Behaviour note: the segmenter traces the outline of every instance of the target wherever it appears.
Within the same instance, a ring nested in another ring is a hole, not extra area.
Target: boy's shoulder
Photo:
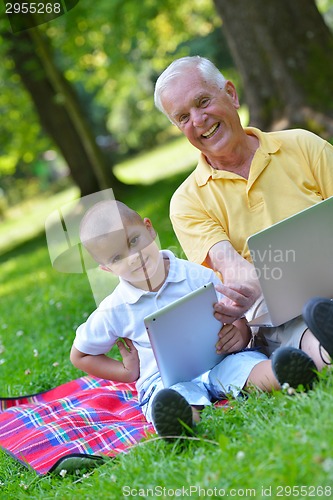
[[[171,252],[167,251],[168,255],[171,255],[171,264],[169,272],[169,281],[174,281],[177,283],[181,282],[186,283],[183,289],[184,294],[186,293],[185,288],[189,291],[194,290],[210,282],[216,286],[221,285],[221,280],[216,273],[212,269],[197,263],[192,262],[182,258],[177,257]],[[219,299],[223,297],[218,294]]]
[[[179,267],[182,267],[185,271],[189,278],[196,279],[208,280],[214,277],[218,279],[215,273],[212,269],[197,263],[193,262],[180,258],[176,257],[176,261]]]
[[[98,306],[98,309],[102,309],[113,308],[120,305],[124,304],[125,300],[124,299],[124,292],[123,294],[121,283],[118,283],[112,291],[102,300]]]
[[[175,256],[175,258],[179,263],[181,265],[191,268],[198,268],[207,272],[212,272],[214,271],[210,268],[201,264],[187,260],[183,258]]]
[[[146,292],[140,288],[135,287],[126,281],[120,278],[118,283],[110,294],[103,299],[100,303],[98,307],[99,310],[112,310],[114,314],[122,314],[130,306],[135,303],[139,303],[142,297]]]

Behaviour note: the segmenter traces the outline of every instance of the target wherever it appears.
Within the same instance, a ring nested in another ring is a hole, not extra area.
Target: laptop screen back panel
[[[301,314],[303,306],[311,297],[320,296],[329,298],[333,297],[333,197],[332,197],[266,229],[250,237],[248,243],[262,290],[273,325],[277,326]]]

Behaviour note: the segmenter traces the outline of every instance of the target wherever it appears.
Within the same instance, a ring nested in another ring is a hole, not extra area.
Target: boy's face
[[[134,285],[139,288],[144,287],[157,271],[163,260],[155,241],[156,234],[149,219],[145,218],[142,224],[132,223],[128,223],[124,229],[116,231],[99,241],[98,248],[94,247],[94,255],[100,264],[102,269],[109,271]]]

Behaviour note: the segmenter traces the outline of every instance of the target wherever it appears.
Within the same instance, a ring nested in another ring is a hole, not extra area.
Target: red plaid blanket
[[[63,468],[68,470],[83,462],[95,460],[104,455],[111,457],[127,449],[154,431],[153,426],[147,423],[139,408],[134,384],[115,383],[97,378],[86,376],[70,382],[43,393],[25,397],[0,399],[0,446],[7,452],[22,463],[33,468],[39,475]]]

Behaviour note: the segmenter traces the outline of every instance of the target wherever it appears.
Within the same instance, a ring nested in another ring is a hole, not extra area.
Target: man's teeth
[[[206,133],[205,133],[201,135],[205,138],[209,138],[214,134],[217,129],[219,125],[219,123],[214,124]]]

